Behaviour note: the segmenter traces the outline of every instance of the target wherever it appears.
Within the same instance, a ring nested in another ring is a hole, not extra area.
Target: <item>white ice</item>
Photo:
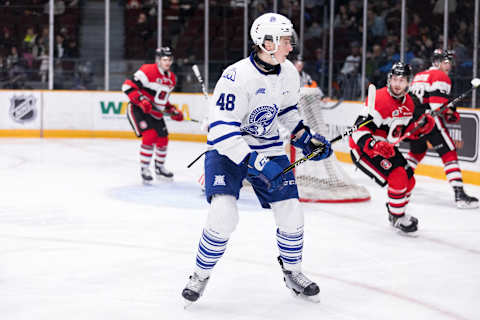
[[[76,139],[2,139],[0,145],[0,320],[44,320],[233,319],[402,319],[480,319],[480,210],[458,210],[453,205],[453,194],[447,182],[419,176],[408,212],[419,219],[420,229],[416,238],[398,235],[388,224],[385,206],[386,192],[348,164],[343,165],[350,175],[369,188],[373,198],[370,202],[353,204],[304,204],[306,219],[303,270],[321,287],[321,302],[316,304],[293,297],[285,287],[276,258],[275,227],[271,212],[261,209],[251,191],[244,191],[239,202],[240,222],[229,243],[227,251],[216,267],[203,297],[188,309],[184,310],[181,292],[193,267],[199,236],[206,217],[207,205],[196,182],[201,170],[199,163],[187,170],[186,165],[205,148],[202,144],[170,141],[167,166],[175,172],[174,183],[156,182],[152,187],[140,184],[138,158],[139,141],[130,140]],[[480,186],[466,185],[466,192],[480,197]]]

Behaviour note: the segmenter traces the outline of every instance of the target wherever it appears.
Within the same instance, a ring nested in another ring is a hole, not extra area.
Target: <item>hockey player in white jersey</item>
[[[316,147],[323,145],[323,150],[313,160],[321,160],[331,155],[330,143],[322,136],[314,133],[301,121],[297,107],[299,96],[299,78],[297,70],[286,57],[293,49],[294,30],[291,21],[280,14],[268,13],[256,18],[249,33],[256,47],[251,55],[226,68],[216,85],[209,107],[209,131],[207,139],[208,150],[205,158],[205,176],[206,196],[210,206],[207,219],[198,246],[195,269],[182,293],[188,303],[196,301],[203,293],[213,268],[225,251],[228,241],[238,222],[237,201],[243,178],[249,180],[263,208],[272,209],[277,227],[276,238],[280,254],[278,258],[286,286],[296,294],[318,301],[319,286],[303,274],[301,269],[303,242],[304,216],[298,198],[298,192],[293,173],[281,174],[282,170],[290,164],[283,147],[283,143],[279,134],[279,122],[292,132],[292,143],[308,155]]]

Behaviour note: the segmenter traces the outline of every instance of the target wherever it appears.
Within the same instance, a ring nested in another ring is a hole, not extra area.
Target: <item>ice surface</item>
[[[453,204],[453,193],[446,182],[419,176],[408,211],[419,219],[420,230],[415,238],[398,235],[388,224],[385,206],[386,192],[350,165],[343,165],[350,175],[369,188],[373,198],[370,202],[355,204],[306,204],[304,272],[321,286],[321,303],[315,304],[292,297],[284,285],[280,269],[276,261],[275,225],[270,211],[261,209],[251,191],[243,191],[239,202],[240,222],[230,241],[225,255],[216,267],[203,297],[188,309],[184,310],[181,292],[193,267],[199,236],[206,217],[207,205],[196,182],[202,170],[200,162],[187,170],[186,165],[205,148],[202,144],[170,141],[167,167],[176,173],[173,183],[157,182],[151,186],[142,186],[139,174],[138,155],[139,141],[90,139],[2,139],[0,145],[0,319],[8,320],[203,319],[437,319],[480,319],[480,230],[480,210],[458,210]],[[467,185],[466,192],[479,197],[480,187]]]

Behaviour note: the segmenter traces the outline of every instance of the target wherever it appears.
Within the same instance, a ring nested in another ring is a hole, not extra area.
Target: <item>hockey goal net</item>
[[[368,191],[365,187],[355,184],[354,182],[341,167],[339,162],[334,154],[328,158],[320,161],[307,161],[295,168],[295,175],[298,187],[301,202],[326,202],[334,203],[366,201],[370,199],[370,195]],[[328,139],[334,138],[329,136],[328,131],[322,115],[322,109],[325,105],[321,101],[321,94],[319,90],[315,88],[302,88],[298,108],[305,124],[309,126],[314,131],[323,135]],[[292,163],[298,159],[303,157],[302,151],[290,145],[290,158]]]

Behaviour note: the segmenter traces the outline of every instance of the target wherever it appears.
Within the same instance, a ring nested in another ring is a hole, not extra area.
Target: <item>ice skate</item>
[[[141,170],[141,176],[143,183],[148,185],[149,183],[150,185],[153,180],[153,177],[149,168],[150,167],[142,167]]]
[[[189,306],[194,302],[196,302],[201,295],[202,295],[209,280],[209,277],[203,279],[195,272],[189,277],[189,281],[186,286],[182,291],[182,295],[186,302],[185,309]]]
[[[163,165],[155,165],[155,172],[157,179],[165,179],[170,180],[173,178],[174,174],[166,169]]]
[[[389,214],[389,220],[392,226],[397,229],[407,234],[408,233],[412,233],[417,231],[418,219],[412,216],[406,214],[400,215],[394,215],[390,213]]]
[[[283,262],[280,256],[277,258],[282,270],[283,274],[285,283],[287,288],[291,289],[294,295],[316,303],[320,302],[319,295],[320,290],[317,284],[306,277],[302,272],[298,272],[287,270],[283,267]]]
[[[463,188],[464,187],[452,187],[454,188],[455,198],[455,203],[458,208],[463,209],[471,209],[478,208],[479,206],[479,202],[477,198],[476,197],[472,197],[466,194]]]

